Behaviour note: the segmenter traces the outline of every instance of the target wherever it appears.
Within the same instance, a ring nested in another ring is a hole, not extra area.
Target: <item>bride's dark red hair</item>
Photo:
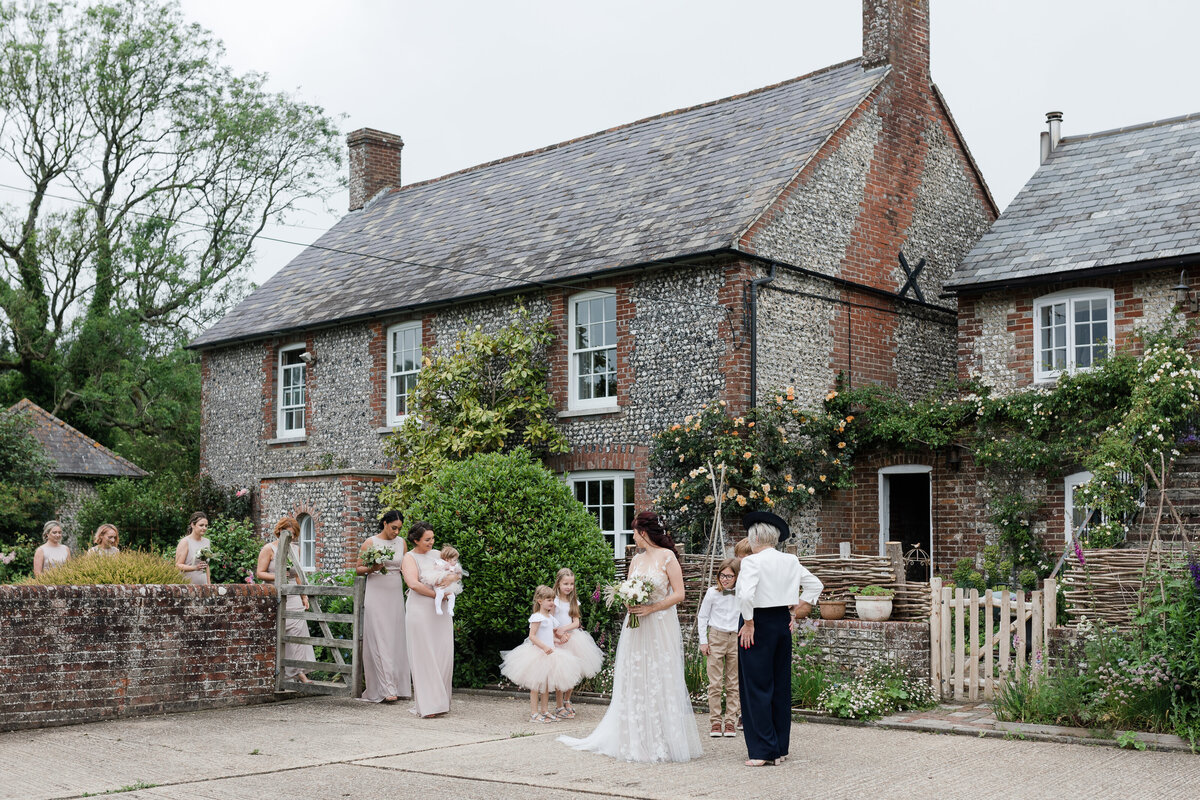
[[[679,555],[673,539],[664,527],[658,515],[651,511],[645,511],[638,514],[633,523],[633,528],[643,534],[653,543],[658,546],[671,551],[678,559]]]

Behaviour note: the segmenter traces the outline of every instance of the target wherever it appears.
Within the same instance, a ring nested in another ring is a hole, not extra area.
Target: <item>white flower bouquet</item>
[[[203,547],[196,553],[195,560],[197,563],[202,562],[206,563],[210,561],[214,558],[214,551],[209,547]]]
[[[373,547],[366,550],[360,557],[360,563],[364,566],[370,567],[381,566],[380,573],[385,575],[387,571],[386,563],[395,560],[395,551],[387,549]]]
[[[641,605],[649,601],[656,588],[654,583],[647,578],[630,577],[623,581],[604,587],[604,598],[606,606],[611,608],[615,602],[619,602],[628,607]],[[640,617],[630,614],[628,622],[629,627],[634,628],[640,626]]]

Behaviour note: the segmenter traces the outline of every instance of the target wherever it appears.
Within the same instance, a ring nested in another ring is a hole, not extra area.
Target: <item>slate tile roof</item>
[[[1064,277],[1067,273],[1200,253],[1200,113],[1081,137],[1063,138],[1002,215],[962,261],[946,286],[951,289]]]
[[[190,345],[199,347],[498,292],[732,246],[737,236],[758,216],[887,73],[887,66],[864,71],[858,59],[781,84],[645,120],[392,191],[347,216]]]
[[[119,477],[146,477],[148,473],[56,417],[27,399],[23,399],[8,409],[8,413],[17,412],[30,414],[34,421],[33,434],[42,445],[47,455],[55,464],[55,475],[62,476],[96,478]]]

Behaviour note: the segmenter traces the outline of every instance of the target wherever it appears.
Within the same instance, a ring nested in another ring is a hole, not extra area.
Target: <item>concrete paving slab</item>
[[[375,706],[333,698],[0,734],[0,798],[74,798],[131,787],[140,782],[159,785],[118,795],[131,799],[299,797],[308,800],[413,797],[541,800],[548,797],[707,798],[768,800],[799,797],[848,798],[923,796],[970,800],[1032,796],[1067,798],[1194,798],[1200,781],[1200,758],[1184,753],[1126,751],[1108,747],[945,735],[871,727],[797,723],[793,729],[793,759],[781,766],[745,769],[743,740],[703,738],[705,757],[685,764],[628,764],[597,755],[572,751],[553,740],[559,733],[586,734],[602,716],[604,707],[580,705],[577,720],[542,726],[528,724],[526,700],[456,695],[452,714],[441,719],[418,720],[398,706]],[[698,729],[706,729],[704,716],[696,715]]]

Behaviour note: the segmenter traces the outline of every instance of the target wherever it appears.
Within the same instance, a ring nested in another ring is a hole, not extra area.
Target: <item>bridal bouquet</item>
[[[391,550],[372,547],[365,551],[360,558],[360,562],[363,566],[372,567],[379,565],[383,565],[395,559],[395,552]],[[381,566],[380,573],[387,574],[387,566]]]
[[[604,587],[604,598],[606,606],[611,608],[618,601],[627,607],[641,605],[649,600],[656,588],[654,583],[647,578],[630,577],[623,581]],[[640,624],[640,617],[630,614],[628,621],[629,628],[637,628]]]
[[[210,561],[214,558],[214,551],[209,547],[202,547],[197,553],[195,559],[196,562],[204,562],[206,563]]]

